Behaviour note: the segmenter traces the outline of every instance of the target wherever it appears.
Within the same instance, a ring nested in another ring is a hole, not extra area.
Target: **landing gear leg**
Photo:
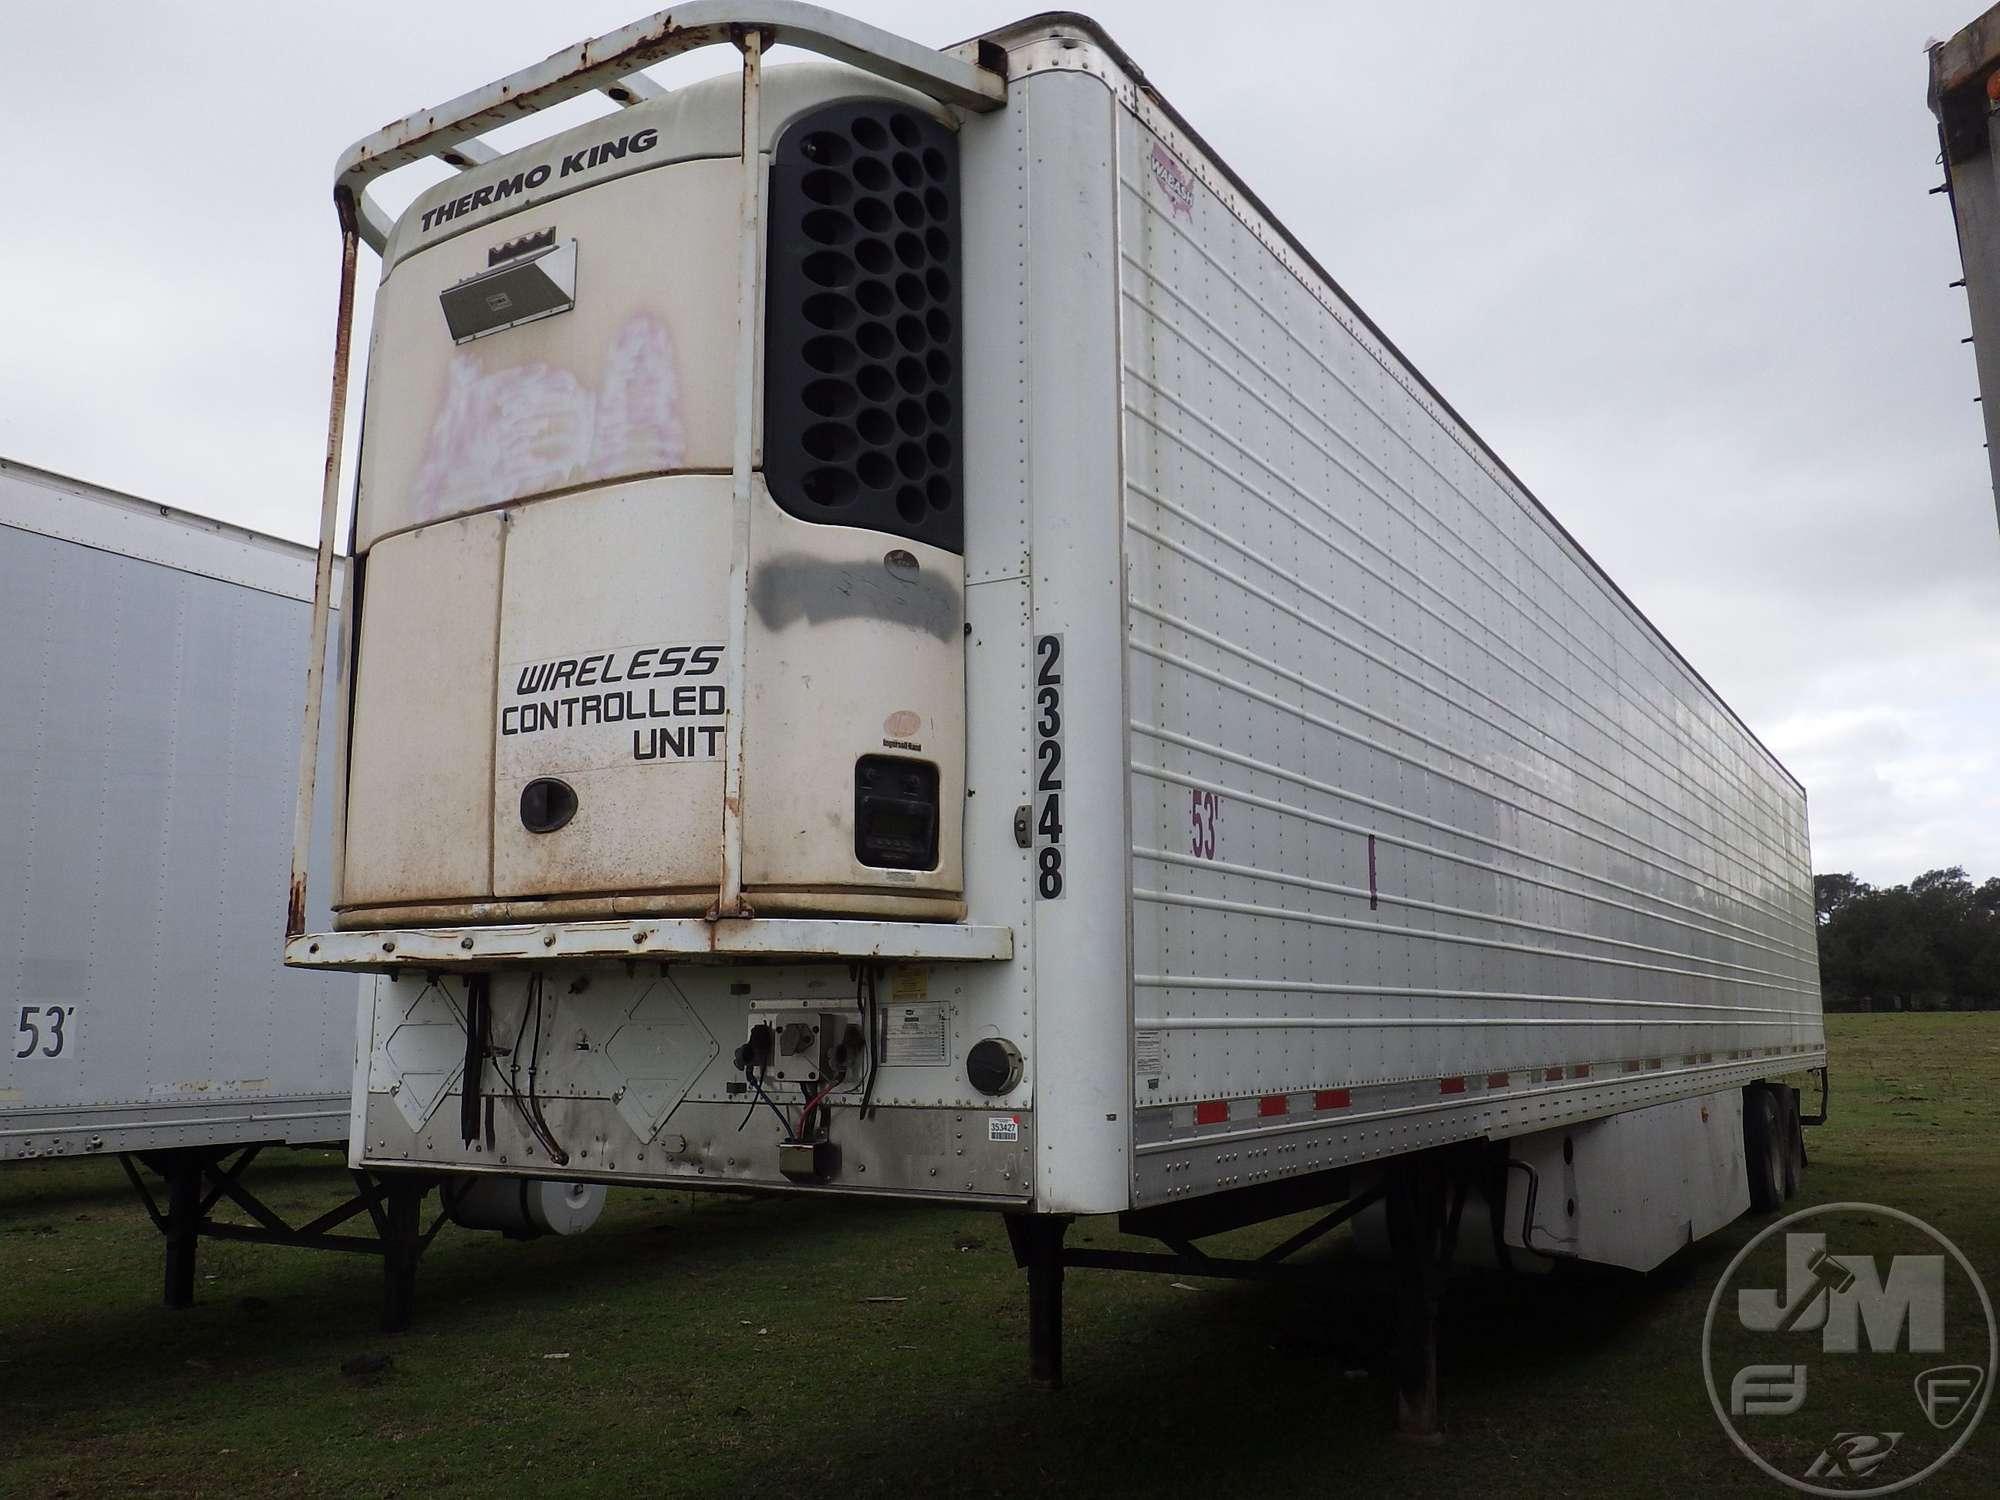
[[[164,1153],[158,1164],[167,1183],[167,1208],[162,1227],[165,1241],[164,1268],[164,1305],[170,1309],[186,1309],[194,1305],[194,1284],[202,1209],[204,1155],[200,1150],[184,1149]]]
[[[428,1184],[421,1178],[407,1180],[397,1177],[385,1182],[381,1236],[384,1271],[384,1296],[382,1324],[384,1332],[401,1332],[408,1328],[413,1318],[416,1268],[426,1243],[422,1225],[422,1207]]]
[[[1435,1162],[1420,1157],[1392,1169],[1386,1193],[1387,1224],[1396,1281],[1396,1321],[1393,1360],[1395,1383],[1395,1427],[1399,1436],[1432,1443],[1442,1441],[1437,1364],[1437,1338],[1439,1303],[1456,1233],[1456,1213],[1449,1211],[1450,1181]]]
[[[1038,1390],[1056,1390],[1062,1387],[1062,1293],[1063,1279],[1062,1244],[1070,1220],[1060,1216],[1034,1215],[1009,1215],[1006,1221],[1017,1263],[1027,1270],[1028,1279],[1029,1355],[1029,1386]]]

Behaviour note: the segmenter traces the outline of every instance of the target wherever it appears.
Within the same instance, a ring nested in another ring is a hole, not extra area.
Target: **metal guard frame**
[[[627,107],[665,92],[638,70],[702,47],[729,43],[743,52],[743,193],[739,268],[737,430],[731,478],[737,533],[732,551],[734,703],[742,704],[742,634],[746,626],[751,431],[755,397],[757,294],[762,252],[758,114],[763,50],[779,42],[837,60],[960,109],[986,113],[1006,102],[1005,54],[999,47],[980,43],[976,65],[814,5],[788,0],[698,0],[556,52],[536,65],[388,125],[351,146],[337,162],[333,196],[343,236],[334,354],[286,927],[288,945],[305,933],[306,890],[339,503],[358,244],[383,252],[393,225],[366,192],[373,180],[428,158],[462,170],[496,159],[498,152],[477,138],[482,132],[595,90]],[[722,883],[710,920],[750,917],[741,889],[741,720],[732,713],[726,730]]]
[[[353,144],[340,158],[336,170],[336,196],[344,189],[355,197],[364,240],[380,252],[391,226],[364,194],[371,180],[430,157],[463,169],[495,158],[493,150],[474,139],[483,131],[597,90],[626,106],[662,93],[650,80],[631,76],[647,66],[707,46],[739,42],[747,32],[760,32],[764,49],[782,43],[841,61],[956,107],[983,112],[1004,104],[1006,82],[1002,64],[975,65],[826,9],[790,0],[743,4],[735,0],[702,0],[677,9],[663,10],[620,29],[556,52],[541,62],[430,109],[414,113]]]
[[[428,973],[554,962],[630,961],[895,960],[954,962],[1008,961],[1014,954],[1014,936],[1011,927],[970,924],[772,916],[754,920],[665,917],[430,928],[399,927],[305,935],[287,942],[286,962],[298,967],[384,973],[415,966]]]

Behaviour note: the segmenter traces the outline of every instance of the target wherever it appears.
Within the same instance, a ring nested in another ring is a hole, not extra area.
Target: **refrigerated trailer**
[[[806,5],[728,3],[666,11],[385,128],[342,157],[334,186],[345,247],[329,455],[342,448],[353,271],[363,243],[380,256],[350,544],[333,783],[300,799],[288,963],[375,975],[351,1105],[354,1165],[567,1174],[626,1183],[952,1201],[1002,1210],[1029,1278],[1031,1373],[1058,1379],[1062,1270],[1084,1265],[1258,1275],[1342,1218],[1380,1209],[1424,1330],[1439,1257],[1475,1208],[1499,1257],[1575,1257],[1643,1268],[1782,1191],[1799,1163],[1792,1073],[1824,1066],[1803,788],[1093,22],[1045,15],[938,52]],[[1202,1234],[1316,1206],[1323,1219],[1248,1268],[1196,1252]],[[335,804],[332,925],[299,921],[311,812]],[[594,90],[602,116],[500,154],[481,133]],[[1072,1216],[1111,1213],[1169,1246],[1154,1256],[1064,1246]],[[665,92],[643,68],[710,43],[736,47],[741,72]],[[392,219],[367,191],[377,177],[424,160],[453,170]],[[330,628],[340,475],[329,462],[314,630]],[[1420,1424],[1430,1401],[1420,1357],[1404,1400]]]
[[[190,1305],[201,1236],[382,1253],[388,1268],[390,1321],[406,1319],[422,1202],[437,1176],[361,1174],[345,1208],[307,1225],[288,1224],[243,1182],[243,1169],[266,1147],[345,1143],[354,1060],[355,980],[285,968],[272,954],[284,921],[276,885],[286,867],[314,557],[311,549],[0,458],[0,867],[0,1164],[89,1156],[117,1157],[165,1238],[165,1302]],[[574,1229],[602,1205],[602,1189],[534,1188],[519,1217],[502,1184],[440,1194],[459,1219],[485,1227]],[[333,1230],[355,1219],[378,1226],[374,1237]]]

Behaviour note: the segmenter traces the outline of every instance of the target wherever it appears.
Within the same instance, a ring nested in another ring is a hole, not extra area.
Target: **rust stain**
[[[357,205],[354,192],[343,184],[336,186],[333,196],[341,230],[342,245],[333,370],[323,481],[321,533],[316,564],[313,637],[307,668],[307,688],[302,727],[302,746],[287,914],[286,938],[302,936],[305,926],[305,902],[318,746],[321,732],[320,703],[330,598],[339,471],[348,383],[358,247]]]
[[[358,249],[357,208],[354,194],[344,186],[335,188],[334,199],[342,236],[342,266],[337,311],[333,390],[331,398],[332,416],[323,473],[325,483],[331,484],[341,457],[340,427],[347,396],[347,369],[350,357],[354,298],[354,275]]]

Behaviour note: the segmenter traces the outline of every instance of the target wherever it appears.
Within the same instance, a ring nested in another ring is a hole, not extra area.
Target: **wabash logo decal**
[[[1172,215],[1191,219],[1194,206],[1194,179],[1186,167],[1160,142],[1152,141],[1147,164],[1154,182],[1166,200]]]
[[[424,212],[420,223],[424,233],[465,215],[541,187],[553,178],[557,180],[588,171],[625,156],[643,154],[657,146],[657,130],[649,127],[562,156],[556,164],[542,163],[501,178]]]

